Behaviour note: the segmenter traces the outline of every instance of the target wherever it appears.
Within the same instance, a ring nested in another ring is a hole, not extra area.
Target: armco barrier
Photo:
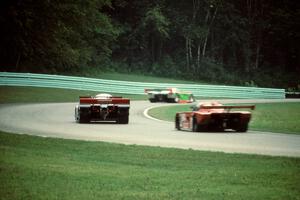
[[[5,86],[24,86],[43,87],[58,88],[84,90],[113,93],[134,94],[144,94],[144,88],[169,88],[173,87],[185,91],[191,91],[195,96],[202,97],[213,97],[236,98],[249,98],[280,99],[285,98],[285,90],[283,89],[248,87],[214,85],[196,84],[182,84],[160,83],[148,83],[140,82],[120,81],[100,79],[89,78],[70,76],[53,75],[43,74],[21,73],[0,72],[0,85]]]

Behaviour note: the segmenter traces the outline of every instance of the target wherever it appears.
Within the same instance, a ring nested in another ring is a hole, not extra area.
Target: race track
[[[287,156],[300,157],[300,135],[248,131],[247,133],[226,132],[218,133],[207,133],[203,132],[197,133],[176,130],[173,123],[154,120],[144,116],[144,110],[152,106],[148,101],[132,101],[130,109],[129,125],[122,125],[107,123],[77,124],[74,120],[74,108],[77,103],[60,103],[38,104],[4,104],[0,105],[0,129],[7,132],[20,133],[43,136],[85,140],[113,142],[116,143],[146,145],[150,146],[173,147],[178,148],[214,151],[231,152],[283,156]],[[158,106],[167,104],[153,104]]]

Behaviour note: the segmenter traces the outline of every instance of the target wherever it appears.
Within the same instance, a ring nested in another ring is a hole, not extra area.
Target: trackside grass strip
[[[252,130],[265,131],[279,132],[288,133],[300,134],[300,102],[290,102],[286,103],[257,103],[255,110],[251,111],[252,113],[252,118],[248,127]],[[149,115],[156,118],[163,120],[170,121],[174,122],[175,114],[178,112],[186,111],[190,111],[190,105],[175,105],[171,106],[167,106],[156,108],[149,110]]]
[[[93,199],[173,199],[252,199],[300,199],[300,159],[296,158],[217,153],[189,150],[182,150],[169,148],[149,147],[113,144],[100,142],[92,142],[47,138],[26,135],[10,134],[0,132],[0,199],[31,199],[68,199],[72,200]]]
[[[90,95],[95,95],[103,92],[74,90],[66,89],[49,88],[29,87],[24,87],[4,86],[0,86],[0,92],[1,96],[0,103],[33,103],[56,102],[76,102],[79,100],[79,96]],[[120,94],[114,94],[112,95],[127,97],[133,100],[145,100],[148,98],[144,95],[140,95]]]

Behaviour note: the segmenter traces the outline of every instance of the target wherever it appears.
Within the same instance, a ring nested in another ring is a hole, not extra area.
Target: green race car
[[[154,102],[163,102],[182,103],[191,103],[195,101],[195,99],[192,93],[190,92],[184,92],[180,91],[176,88],[168,88],[166,89],[145,89],[145,92],[148,96],[149,101],[153,103]]]

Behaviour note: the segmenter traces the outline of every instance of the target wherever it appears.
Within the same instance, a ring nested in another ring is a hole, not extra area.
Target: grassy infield
[[[217,153],[189,150],[181,150],[169,148],[160,148],[92,142],[35,137],[26,135],[17,135],[0,132],[0,199],[300,199],[300,158],[295,158],[234,154]],[[0,87],[2,99],[0,103],[17,102],[40,102],[62,101],[77,101],[79,92],[60,90],[26,88],[24,95],[19,95],[25,91],[19,88],[12,88]],[[36,95],[37,90],[41,93]]]

